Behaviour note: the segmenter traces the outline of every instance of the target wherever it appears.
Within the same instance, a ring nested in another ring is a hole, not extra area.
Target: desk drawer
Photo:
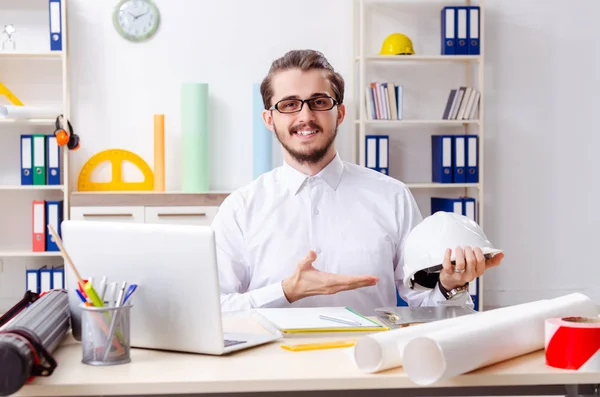
[[[218,206],[173,206],[169,207],[165,206],[149,206],[145,208],[145,222],[150,223],[188,224],[193,225],[210,225],[218,210]]]
[[[140,206],[87,206],[85,207],[71,207],[70,212],[71,214],[70,219],[101,221],[134,222],[144,223],[144,207]]]

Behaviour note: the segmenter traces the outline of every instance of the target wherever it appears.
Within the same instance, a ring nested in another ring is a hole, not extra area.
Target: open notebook
[[[321,307],[314,308],[264,308],[254,309],[255,314],[257,314],[262,323],[266,322],[283,333],[338,332],[367,332],[389,330],[390,328],[369,319],[345,307]],[[321,318],[321,315],[338,318],[355,322],[357,324],[345,324],[334,320]]]

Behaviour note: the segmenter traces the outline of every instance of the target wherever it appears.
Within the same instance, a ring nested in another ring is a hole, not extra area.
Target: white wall
[[[197,0],[156,1],[161,11],[161,28],[151,41],[141,44],[132,44],[119,37],[112,25],[111,15],[115,2],[111,0],[71,0],[69,12],[73,120],[84,142],[81,150],[73,156],[74,179],[85,161],[100,150],[117,147],[133,151],[153,166],[153,113],[165,113],[166,155],[166,189],[181,190],[180,87],[183,82],[209,82],[210,110],[211,190],[231,190],[252,180],[252,84],[260,82],[266,74],[272,61],[292,48],[311,48],[323,51],[339,71],[347,76],[351,65],[351,45],[347,42],[332,39],[335,33],[345,38],[351,37],[350,3],[343,0],[329,1],[313,0],[291,3],[276,1],[219,1]],[[341,140],[340,149],[346,157],[350,155],[347,143]],[[340,135],[347,135],[348,122],[340,131]]]
[[[596,96],[599,91],[596,16],[600,7],[594,0],[573,2],[555,1],[488,0],[486,18],[486,164],[485,221],[488,237],[508,253],[503,266],[488,273],[485,284],[487,306],[497,306],[553,296],[572,291],[585,291],[600,303],[599,275],[595,257],[598,216],[594,210],[598,189],[594,182],[594,152],[600,143],[600,136],[595,132]],[[75,182],[81,165],[95,152],[116,146],[137,152],[152,166],[152,113],[165,113],[167,125],[167,190],[180,190],[179,84],[184,81],[203,81],[211,83],[212,190],[231,190],[251,180],[251,84],[262,79],[272,60],[292,48],[321,49],[349,81],[348,98],[351,104],[351,9],[348,0],[287,2],[275,1],[157,1],[164,17],[157,37],[145,44],[129,44],[116,35],[111,24],[112,0],[70,0],[69,29],[73,123],[83,139],[83,148],[73,154],[71,179]],[[406,113],[424,117],[440,114],[446,98],[436,95],[457,84],[439,76],[436,66],[422,65],[396,73],[409,87]],[[427,167],[428,152],[415,151],[407,139],[417,140],[427,150],[424,139],[431,131],[423,128],[392,131],[396,175],[420,179],[418,167]],[[424,51],[437,51],[435,36],[424,36],[427,29],[436,29],[436,21],[419,19],[415,26],[414,43]],[[22,273],[4,269],[1,295],[14,286],[12,296],[21,297],[24,283]],[[349,158],[351,151],[351,115],[340,131],[339,147],[344,157]],[[443,70],[444,76],[462,77],[462,71],[449,68]],[[376,67],[374,75],[392,73]],[[391,29],[402,30],[387,17]],[[342,34],[343,40],[333,39],[333,33]],[[375,37],[370,45],[377,47],[379,40]],[[410,13],[419,12],[411,5]],[[225,12],[232,5],[234,12]]]
[[[489,303],[502,305],[577,291],[586,292],[600,303],[600,268],[595,261],[600,217],[596,209],[598,193],[596,157],[600,146],[600,136],[597,132],[597,99],[600,86],[597,16],[600,11],[600,4],[592,0],[583,0],[572,2],[503,0],[490,2],[487,17],[487,102],[486,199],[487,229],[490,239],[507,250],[506,262],[502,268],[489,273],[486,279],[486,289]]]

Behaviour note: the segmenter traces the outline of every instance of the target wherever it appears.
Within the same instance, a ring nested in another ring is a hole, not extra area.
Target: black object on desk
[[[67,291],[63,289],[56,289],[41,295],[27,291],[23,299],[0,318],[0,395],[5,396],[15,393],[27,382],[37,376],[49,376],[58,365],[52,356],[52,352],[56,349],[70,328],[70,316]]]

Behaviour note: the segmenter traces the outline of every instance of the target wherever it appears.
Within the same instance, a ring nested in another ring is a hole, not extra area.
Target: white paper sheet
[[[494,310],[475,315],[463,324],[458,324],[446,329],[439,329],[413,339],[404,346],[403,357],[404,371],[413,382],[422,385],[430,385],[441,380],[469,372],[476,369],[545,348],[545,322],[547,318],[571,316],[583,316],[598,317],[598,309],[596,304],[584,295],[576,293],[553,299],[534,302],[516,307]]]
[[[56,118],[61,112],[61,108],[57,106],[40,107],[30,106],[8,106],[0,105],[0,118],[22,119],[43,118]]]
[[[354,360],[359,369],[366,373],[374,373],[402,366],[404,361],[405,347],[414,339],[428,335],[437,331],[444,334],[454,327],[458,334],[466,338],[466,334],[472,334],[471,330],[479,328],[471,326],[471,322],[479,322],[480,326],[486,332],[494,328],[494,323],[505,318],[509,319],[516,314],[524,312],[529,316],[538,309],[540,313],[547,312],[549,308],[555,308],[554,312],[565,312],[569,315],[573,312],[582,312],[584,316],[598,312],[595,304],[587,297],[581,294],[571,294],[566,296],[550,300],[542,300],[483,312],[475,314],[406,327],[376,334],[372,334],[363,337],[358,340],[354,350]],[[543,324],[541,324],[542,338],[541,342],[543,348]],[[412,365],[418,365],[418,360],[413,360]],[[565,308],[562,311],[557,308]]]

